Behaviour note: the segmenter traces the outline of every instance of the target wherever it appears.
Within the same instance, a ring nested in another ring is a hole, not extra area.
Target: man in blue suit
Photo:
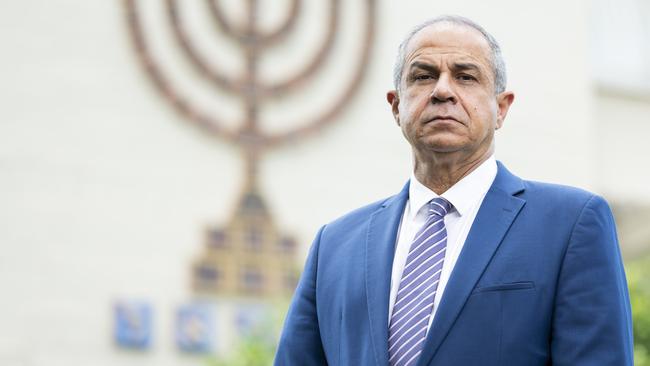
[[[433,19],[415,28],[401,44],[395,68],[395,89],[386,95],[396,121],[413,150],[414,174],[399,194],[353,211],[321,228],[311,248],[303,274],[289,310],[275,360],[275,365],[411,365],[480,366],[593,365],[633,366],[633,347],[629,299],[612,213],[603,198],[577,188],[521,180],[493,158],[495,130],[500,129],[515,95],[506,88],[505,67],[498,44],[481,26],[463,17],[448,16]]]

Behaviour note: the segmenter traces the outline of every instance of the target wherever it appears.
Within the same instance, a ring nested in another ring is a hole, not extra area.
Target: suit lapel
[[[494,182],[484,199],[472,226],[445,290],[433,322],[427,336],[418,365],[428,365],[450,330],[462,309],[468,297],[475,286],[512,223],[523,206],[525,201],[512,195],[523,190],[523,182],[498,163],[498,172]]]
[[[387,201],[371,216],[366,239],[365,264],[365,272],[367,303],[371,336],[377,366],[388,366],[388,308],[392,268],[396,240],[401,219],[408,196],[409,183],[407,183],[400,193]]]

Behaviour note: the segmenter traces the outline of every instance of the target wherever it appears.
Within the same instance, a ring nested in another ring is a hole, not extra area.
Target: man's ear
[[[502,127],[507,114],[509,109],[513,102],[515,97],[514,93],[509,91],[505,91],[497,95],[496,100],[497,98],[497,117],[496,130]]]
[[[391,106],[391,110],[395,120],[398,126],[400,126],[399,111],[399,96],[396,90],[390,90],[389,92],[388,90],[386,97],[388,102]]]

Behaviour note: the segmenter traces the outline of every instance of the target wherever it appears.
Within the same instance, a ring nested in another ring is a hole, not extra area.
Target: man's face
[[[425,154],[430,153],[463,152],[463,156],[470,157],[485,154],[491,150],[494,130],[500,128],[514,96],[511,92],[505,92],[495,96],[494,89],[494,76],[489,45],[479,32],[471,28],[448,23],[438,23],[423,29],[414,36],[408,44],[399,94],[392,90],[387,96],[396,120],[406,138],[416,151]]]

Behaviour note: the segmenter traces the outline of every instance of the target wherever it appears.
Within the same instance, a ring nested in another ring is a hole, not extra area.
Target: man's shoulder
[[[533,180],[524,180],[523,181],[527,191],[532,192],[530,193],[549,195],[553,196],[558,195],[566,196],[566,195],[585,198],[595,194],[585,189],[573,186],[555,183],[545,182]]]
[[[597,195],[584,189],[567,185],[540,181],[524,179],[509,171],[502,162],[497,161],[498,168],[498,172],[491,188],[514,194],[525,199],[536,199],[549,200],[553,202],[558,201],[567,200],[571,203],[585,202]]]
[[[543,182],[531,180],[523,180],[525,189],[521,197],[528,201],[539,202],[547,206],[561,206],[567,209],[575,208],[576,209],[582,209],[589,201],[596,201],[605,205],[608,205],[604,198],[597,194],[584,189],[572,186],[554,183]]]
[[[332,228],[357,226],[369,220],[372,215],[383,206],[395,198],[398,195],[394,195],[376,201],[357,208],[342,215],[329,222],[326,226]]]

